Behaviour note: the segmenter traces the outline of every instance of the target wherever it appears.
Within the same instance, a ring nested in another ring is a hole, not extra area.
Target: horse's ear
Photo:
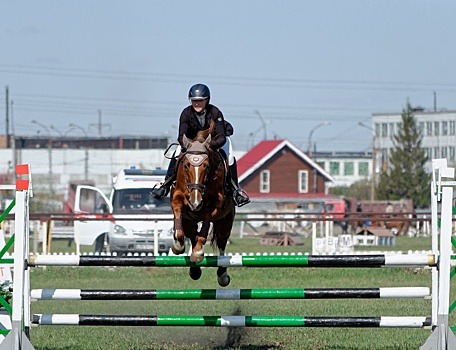
[[[191,144],[190,140],[187,138],[185,134],[184,134],[182,139],[183,145],[184,148],[188,149]]]
[[[210,147],[211,139],[212,138],[210,134],[209,134],[204,143],[204,145],[207,149],[208,148]]]

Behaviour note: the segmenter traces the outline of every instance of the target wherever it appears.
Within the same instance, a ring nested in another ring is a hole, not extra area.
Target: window
[[[456,127],[455,129],[456,122],[454,121],[450,121],[450,126],[449,130],[450,128],[449,133],[451,135],[455,135],[455,133]]]
[[[367,162],[359,162],[358,167],[358,175],[363,176],[367,176],[369,173],[369,163]]]
[[[454,146],[450,146],[449,149],[449,160],[454,161],[455,159],[455,148]]]
[[[299,186],[299,190],[298,188],[299,193],[307,193],[308,191],[308,181],[309,183],[308,171],[306,170],[299,170],[298,175],[299,179],[298,180]]]
[[[376,123],[375,126],[375,136],[378,137],[380,136],[380,124]]]
[[[395,123],[389,123],[389,134],[390,136],[394,136],[395,132]]]
[[[80,194],[81,199],[80,203],[80,207],[81,211],[88,213],[99,213],[103,212],[102,209],[102,205],[106,203],[101,194],[95,191],[86,188],[82,188]]]
[[[352,162],[345,162],[344,165],[344,175],[351,176],[355,175],[354,174],[354,163]]]
[[[436,159],[440,158],[440,151],[438,147],[435,147],[434,150],[434,157],[432,158]]]
[[[260,193],[269,193],[270,191],[270,170],[262,170],[260,174]]]
[[[381,135],[383,137],[387,137],[388,135],[388,124],[386,123],[382,123],[381,126],[382,126]]]
[[[432,126],[432,122],[426,122],[426,135],[428,136],[432,136],[433,133],[432,129],[433,130]]]
[[[434,135],[437,136],[440,134],[440,128],[439,130],[440,123],[438,122],[434,122]]]
[[[446,147],[442,147],[441,150],[441,157],[443,158],[447,158],[448,154],[448,148]]]
[[[421,135],[424,136],[425,134],[425,123],[423,122],[419,122],[418,125],[418,129]]]
[[[340,175],[340,163],[338,162],[330,162],[330,174],[333,175]]]
[[[442,135],[448,135],[448,123],[447,121],[443,121],[442,124]]]

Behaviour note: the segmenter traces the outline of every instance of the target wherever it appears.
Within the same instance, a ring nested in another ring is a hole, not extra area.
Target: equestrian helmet
[[[204,84],[194,84],[190,89],[188,95],[189,100],[199,100],[206,99],[209,103],[210,97],[210,91],[208,87]]]

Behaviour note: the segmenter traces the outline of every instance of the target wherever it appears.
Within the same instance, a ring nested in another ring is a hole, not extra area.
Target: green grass
[[[189,328],[177,327],[89,327],[67,326],[41,326],[32,329],[31,340],[37,350],[66,349],[133,349],[137,350],[156,349],[290,349],[417,349],[430,334],[429,330],[409,329],[263,328],[234,329],[193,327]],[[357,300],[272,300],[208,301],[40,301],[32,304],[32,313],[68,313],[146,315],[167,314],[184,315],[226,315],[231,314],[254,315],[350,316],[421,316],[430,315],[430,301],[418,299],[361,299]],[[431,271],[408,269],[269,269],[231,268],[230,272],[232,279],[231,288],[280,288],[429,286]],[[45,269],[35,269],[32,273],[32,288],[145,288],[217,288],[214,269],[206,268],[200,281],[191,281],[184,268],[69,268],[49,267]]]
[[[430,330],[417,329],[381,328],[360,329],[350,328],[237,328],[197,327],[118,327],[40,326],[32,328],[31,341],[37,350],[103,350],[198,349],[240,349],[244,350],[321,349],[379,350],[418,349],[430,334]],[[431,316],[431,300],[415,299],[342,299],[338,300],[246,300],[226,301],[220,300],[188,301],[40,301],[32,303],[32,313],[62,313],[140,315],[289,315],[312,316]],[[228,269],[232,279],[229,288],[290,288],[427,286],[431,286],[431,271],[426,269],[409,269],[387,268],[369,269],[257,268],[236,267]],[[82,267],[46,267],[31,270],[31,288],[127,289],[166,289],[219,288],[216,279],[215,268],[203,268],[203,275],[199,281],[193,281],[188,277],[186,268]],[[262,253],[281,252],[310,252],[312,242],[307,238],[302,246],[291,246],[287,247],[260,245],[258,237],[245,237],[241,239],[235,235],[228,247],[228,252],[258,252]],[[374,250],[429,250],[431,245],[430,238],[418,238],[398,237],[396,247],[373,247]],[[74,251],[74,245],[68,247],[67,242],[57,241],[53,243],[53,251]],[[450,317],[450,324],[456,324],[454,317]]]
[[[37,350],[64,349],[221,349],[304,349],[417,349],[429,335],[429,330],[401,329],[255,328],[228,330],[224,328],[180,327],[89,327],[67,326],[41,326],[32,329],[31,340]],[[203,301],[40,301],[32,304],[32,313],[132,314],[153,315],[159,314],[194,315],[226,315],[230,314],[257,315],[350,316],[421,316],[430,315],[430,301],[419,299],[361,299],[357,300],[277,300]],[[336,269],[230,268],[232,283],[229,288],[281,288],[429,286],[430,270],[398,269]],[[178,289],[195,288],[217,288],[215,269],[205,268],[201,280],[192,282],[184,268],[75,268],[50,267],[32,270],[32,288],[94,288],[133,289],[174,288]]]
[[[256,236],[246,236],[241,238],[237,235],[233,235],[230,244],[227,248],[227,253],[244,253],[242,252],[265,253],[292,252],[311,253],[312,247],[312,241],[310,237],[303,239],[303,245],[286,246],[264,245],[260,245],[260,237]],[[412,238],[406,237],[396,237],[396,244],[393,246],[356,246],[354,251],[400,251],[407,252],[410,250],[414,251],[431,250],[431,237],[416,237]],[[74,242],[69,245],[67,240],[53,240],[51,247],[51,252],[76,252],[76,248]],[[89,253],[94,251],[94,246],[81,246],[81,252]],[[206,252],[212,252],[211,248],[206,248]],[[30,246],[33,247],[33,242]]]

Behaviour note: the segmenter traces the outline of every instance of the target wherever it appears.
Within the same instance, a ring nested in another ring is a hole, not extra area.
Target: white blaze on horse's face
[[[197,211],[202,207],[204,191],[206,186],[207,176],[209,169],[208,147],[210,146],[211,136],[209,135],[204,142],[195,141],[191,141],[183,134],[183,145],[187,150],[185,155],[184,168],[186,175],[186,185],[188,192],[187,200],[192,211]]]
[[[206,185],[205,186],[208,166],[208,158],[207,154],[194,154],[190,153],[185,156],[186,158],[186,162],[185,166],[187,174],[187,181],[186,185],[189,191],[188,202],[190,207],[193,211],[197,211],[202,208],[203,200],[203,196]]]

